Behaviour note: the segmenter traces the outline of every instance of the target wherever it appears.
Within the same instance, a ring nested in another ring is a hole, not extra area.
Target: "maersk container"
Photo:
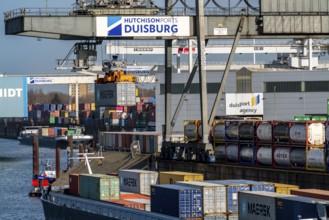
[[[257,181],[241,179],[234,179],[230,180],[226,180],[232,183],[243,184],[248,184],[250,188],[250,191],[260,191],[275,192],[275,188],[273,183]]]
[[[289,123],[285,122],[280,122],[276,124],[275,124],[273,128],[273,134],[274,142],[279,143],[285,143],[289,142],[290,138],[289,135],[289,131],[290,127]]]
[[[203,206],[203,216],[210,215],[227,213],[226,194],[226,188],[224,185],[220,185],[206,182],[196,181],[190,181],[186,182],[182,181],[177,181],[176,184],[180,185],[187,186],[199,189],[202,191]]]
[[[325,127],[323,123],[316,123],[302,122],[304,123],[299,122],[297,123],[293,123],[290,128],[290,138],[293,142],[298,143],[309,145],[321,145],[325,143]]]
[[[99,174],[80,174],[80,178],[79,182],[80,186],[80,196],[84,198],[99,200],[119,199],[120,197],[120,192],[119,179],[118,177]]]
[[[277,194],[279,193],[260,191],[262,192],[256,191],[258,192],[239,192],[238,200],[239,206],[239,220],[278,220],[291,219],[287,218],[280,218],[276,215],[277,203],[277,198],[283,197],[287,197],[289,195]]]
[[[277,198],[277,207],[276,211],[277,218],[278,220],[285,219],[293,220],[306,219],[319,219],[318,211],[317,206],[319,203],[326,202],[323,200],[319,200],[317,199],[298,196],[290,196],[292,197],[287,197]]]
[[[154,171],[142,170],[120,170],[119,172],[120,182],[120,186],[121,190],[127,192],[131,192],[146,195],[150,195],[151,193],[151,185],[153,184],[157,184],[158,180],[158,172]]]
[[[173,184],[177,181],[203,181],[204,179],[204,178],[203,174],[186,172],[176,171],[169,171],[167,172],[160,172],[159,175],[159,183],[162,184]]]
[[[132,106],[136,104],[136,84],[134,83],[125,83],[121,82],[121,83],[96,84],[95,85],[95,100],[96,106]]]
[[[201,190],[196,188],[185,186],[173,184],[165,184],[161,185],[151,185],[151,211],[154,212],[172,216],[180,218],[202,218],[202,194]]]
[[[223,185],[226,187],[227,208],[227,213],[230,214],[237,214],[238,212],[238,192],[241,191],[250,191],[250,188],[248,184],[238,183],[234,183],[229,180],[209,180],[205,182]]]
[[[272,147],[268,146],[260,146],[257,152],[257,158],[258,164],[263,165],[271,166],[272,164]]]

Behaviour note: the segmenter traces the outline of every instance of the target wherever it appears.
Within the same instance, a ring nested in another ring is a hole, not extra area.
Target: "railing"
[[[68,16],[72,14],[72,8],[27,8],[18,8],[20,9],[15,9],[10,11],[4,12],[4,19],[6,20],[18,17],[27,16]]]

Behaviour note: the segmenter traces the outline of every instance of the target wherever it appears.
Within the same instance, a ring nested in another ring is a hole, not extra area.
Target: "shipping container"
[[[240,121],[225,121],[225,141],[238,141],[239,139],[239,125]]]
[[[120,186],[121,190],[127,192],[131,192],[146,195],[150,195],[151,193],[151,185],[159,183],[158,182],[158,172],[154,171],[142,170],[120,170],[119,172],[120,182]]]
[[[80,196],[86,198],[91,199],[100,200],[119,199],[120,195],[120,185],[119,179],[118,177],[98,174],[80,174],[79,187],[80,185]]]
[[[211,135],[213,139],[214,143],[223,143],[225,140],[225,121],[223,120],[214,120],[211,131]]]
[[[289,195],[285,195],[271,192],[267,192],[263,191],[261,192],[238,192],[239,214],[239,220],[280,220],[276,215],[277,204],[276,199],[280,197],[286,197]],[[287,218],[282,218],[282,220],[287,219],[291,219]]]
[[[136,101],[136,97],[135,94],[136,90],[136,86],[135,83],[109,83],[107,84],[95,84],[95,102],[97,107],[102,106],[130,106],[135,105]]]
[[[324,123],[311,121],[306,121],[304,122],[297,122],[291,123],[289,131],[289,135],[291,143],[296,144],[300,144],[310,146],[315,146],[324,145],[325,143],[325,127]]]
[[[277,198],[277,218],[278,220],[285,219],[293,220],[306,219],[319,219],[319,216],[317,206],[319,203],[323,203],[327,202],[323,200],[319,200],[312,198],[303,197],[297,196],[291,196],[293,197],[289,197]]]
[[[173,184],[177,181],[203,181],[204,179],[204,178],[203,174],[195,173],[184,172],[178,171],[171,171],[167,172],[160,172],[159,175],[159,183],[162,184]]]
[[[217,215],[225,213],[227,213],[226,194],[226,187],[223,185],[214,184],[206,182],[192,181],[177,181],[175,184],[186,186],[187,186],[200,189],[202,191],[203,209],[203,215]]]
[[[256,145],[251,143],[240,143],[239,146],[239,151],[238,155],[239,159],[239,164],[244,165],[250,165],[252,166],[256,164]]]
[[[301,189],[297,190],[292,190],[290,191],[292,195],[307,197],[312,198],[323,200],[328,200],[329,202],[329,192],[328,190],[312,189]]]
[[[275,188],[275,192],[280,194],[284,194],[288,195],[291,194],[291,190],[298,190],[299,188],[299,186],[297,185],[284,184],[280,183],[273,183]]]
[[[250,191],[250,188],[248,184],[240,183],[236,183],[232,182],[229,180],[207,180],[206,182],[223,185],[226,187],[227,208],[227,214],[237,214],[238,212],[238,192],[241,191]]]
[[[113,199],[109,200],[103,200],[103,201],[117,205],[124,207],[129,208],[140,210],[145,210],[145,204],[132,201],[127,200],[115,199],[116,200]]]
[[[202,193],[200,189],[184,186],[172,184],[165,184],[161,185],[151,185],[151,211],[176,217],[183,218],[197,218],[202,217]]]
[[[79,196],[80,192],[79,187],[80,187],[79,178],[79,174],[70,174],[69,177],[69,191],[70,195]]]
[[[227,180],[227,182],[243,184],[248,184],[250,188],[250,191],[260,191],[275,192],[275,188],[273,183],[258,181],[249,180],[241,179],[234,179],[230,180]]]

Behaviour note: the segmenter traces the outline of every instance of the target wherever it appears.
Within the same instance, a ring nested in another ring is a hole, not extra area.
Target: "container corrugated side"
[[[127,200],[123,200],[119,199],[120,200],[103,200],[106,202],[112,203],[118,205],[129,208],[140,210],[145,210],[145,204],[132,201]]]
[[[177,181],[176,184],[181,185],[187,186],[200,189],[202,190],[203,208],[203,215],[210,215],[214,216],[215,213],[217,215],[216,216],[220,214],[227,213],[226,192],[226,187],[223,185],[214,184],[205,182],[189,181]]]
[[[239,196],[238,200],[239,206],[239,219],[242,220],[275,220],[277,219],[276,212],[276,198],[282,197],[286,197],[287,195],[280,194],[272,192],[261,191],[251,192],[253,191],[248,192],[247,191],[243,192],[239,192]]]
[[[204,179],[204,178],[203,174],[195,173],[183,172],[177,171],[174,171],[170,172],[160,172],[159,175],[159,183],[162,184],[173,184],[177,181],[203,181]]]
[[[202,193],[200,189],[185,186],[170,184],[165,184],[161,185],[151,185],[151,211],[176,217],[183,218],[198,218],[202,217]]]
[[[110,180],[110,176],[103,175],[97,174],[80,174],[80,196],[84,198],[99,200],[105,200],[110,199],[109,188]]]
[[[227,188],[226,194],[227,202],[227,212],[233,214],[237,214],[238,212],[238,192],[241,191],[250,191],[250,188],[248,184],[244,184],[232,183],[230,181],[222,180],[210,180],[206,182],[223,185]]]
[[[275,192],[275,188],[273,183],[258,181],[249,180],[239,179],[234,179],[230,180],[225,180],[232,183],[244,184],[248,184],[250,187],[250,191],[262,191]]]
[[[278,183],[274,183],[275,191],[276,192],[282,194],[289,194],[287,195],[291,194],[291,190],[298,190],[299,188],[299,186],[297,185],[284,184]]]
[[[310,189],[301,189],[297,190],[291,190],[291,193],[292,195],[301,196],[312,198],[324,200],[328,200],[329,202],[329,192],[328,190]]]
[[[291,196],[293,197],[288,197],[278,198],[277,201],[277,219],[287,219],[291,220],[308,219],[318,219],[318,215],[317,204],[322,202],[325,200],[319,200],[312,198],[303,197],[297,196]]]
[[[120,170],[119,172],[120,182],[120,186],[122,191],[137,193],[145,195],[149,195],[151,194],[151,190],[150,186],[153,184],[157,184],[158,180],[158,172],[154,171],[138,170]]]
[[[120,199],[120,178],[116,176],[110,176],[109,191],[109,198],[112,199]]]

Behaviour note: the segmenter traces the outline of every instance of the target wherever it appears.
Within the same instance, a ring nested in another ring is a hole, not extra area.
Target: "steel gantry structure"
[[[16,35],[65,40],[85,40],[85,45],[77,44],[75,48],[78,62],[83,63],[82,68],[88,68],[88,64],[84,65],[89,58],[95,56],[95,48],[87,45],[99,44],[102,40],[131,40],[135,39],[144,40],[152,39],[165,41],[165,103],[166,107],[165,122],[165,146],[171,147],[170,138],[172,128],[184,98],[181,99],[173,119],[171,112],[172,56],[173,40],[180,39],[197,39],[198,56],[191,74],[191,78],[199,69],[202,136],[201,149],[206,150],[208,145],[209,124],[211,124],[214,117],[214,111],[217,107],[234,54],[240,38],[254,39],[259,38],[292,38],[309,39],[309,54],[311,54],[312,46],[312,38],[326,38],[329,34],[329,2],[325,0],[261,0],[257,1],[241,0],[235,4],[231,4],[231,0],[225,5],[221,5],[215,0],[196,0],[193,6],[187,5],[185,0],[178,1],[166,0],[164,8],[159,7],[152,1],[138,1],[134,0],[116,1],[77,1],[77,7],[68,11],[57,9],[20,9],[4,13],[5,27],[5,34],[10,35]],[[218,93],[209,118],[208,111],[206,81],[206,44],[209,39],[235,39],[233,43]],[[183,4],[185,10],[174,10],[177,2]],[[209,9],[210,3],[215,6],[215,10]],[[189,82],[183,92],[188,92]]]

